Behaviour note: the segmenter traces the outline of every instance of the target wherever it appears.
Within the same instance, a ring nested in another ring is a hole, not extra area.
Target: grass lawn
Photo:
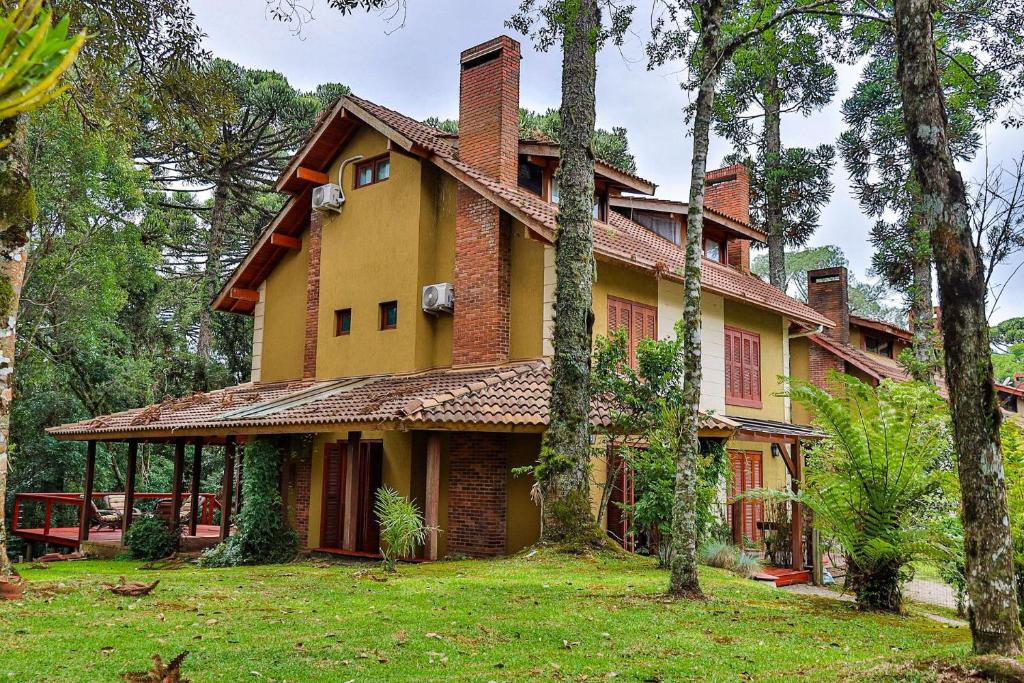
[[[191,652],[183,668],[190,681],[426,681],[621,680],[625,681],[858,680],[890,663],[965,657],[970,646],[967,628],[950,628],[917,616],[900,617],[859,614],[850,604],[800,597],[713,569],[701,570],[709,601],[672,603],[660,598],[667,576],[646,559],[568,559],[537,556],[496,561],[463,561],[401,566],[401,574],[382,583],[359,574],[366,566],[304,562],[253,569],[141,571],[138,562],[58,562],[46,570],[19,568],[31,585],[24,601],[0,604],[0,681],[116,681],[127,671],[146,669],[153,653],[168,659],[185,649]],[[121,576],[138,581],[162,581],[152,595],[140,598],[117,597],[101,588]]]

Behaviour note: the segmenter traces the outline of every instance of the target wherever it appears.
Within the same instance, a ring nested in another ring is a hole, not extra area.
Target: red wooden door
[[[382,484],[383,447],[381,442],[361,442],[355,469],[357,486],[355,497],[356,503],[354,512],[356,515],[355,550],[359,552],[376,553],[380,551],[379,538],[380,528],[375,513],[377,493]]]
[[[325,447],[323,479],[323,496],[321,532],[321,547],[340,549],[343,543],[343,534],[344,504],[347,464],[345,454],[347,447],[342,444],[329,444]]]
[[[763,487],[763,470],[762,453],[755,451],[744,451],[730,450],[729,454],[732,473],[732,480],[729,493],[730,500],[751,491]],[[727,507],[727,519],[734,533],[734,541],[739,545],[745,538],[757,542],[761,537],[761,531],[758,525],[763,519],[763,504],[760,500],[744,499]],[[734,520],[734,511],[737,507],[739,511],[739,520]]]
[[[633,476],[627,465],[613,448],[609,447],[608,452],[608,476],[614,478],[607,508],[607,529],[609,535],[623,545],[626,550],[635,551],[636,537],[630,533],[631,527],[631,516],[627,510],[623,509],[623,505],[631,505],[635,503],[635,493]]]

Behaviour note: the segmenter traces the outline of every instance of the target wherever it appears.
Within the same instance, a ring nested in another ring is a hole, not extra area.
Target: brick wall
[[[750,218],[749,172],[744,164],[737,164],[723,168],[708,171],[706,175],[705,206],[745,222],[749,222]]]
[[[311,378],[316,376],[317,337],[318,333],[319,309],[321,242],[323,215],[317,211],[311,211],[309,230],[309,240],[307,278],[307,294],[305,323],[303,367],[303,378]]]
[[[510,299],[510,227],[498,208],[467,187],[460,184],[457,191],[455,255],[455,300],[452,361],[454,365],[507,361],[509,353]]]
[[[730,239],[728,243],[727,249],[729,265],[745,273],[750,273],[750,241],[742,239]]]
[[[808,302],[809,306],[829,318],[837,324],[836,328],[826,330],[824,334],[844,342],[849,342],[849,313],[848,290],[848,275],[845,267],[835,267],[808,271]]]
[[[520,43],[506,36],[499,37],[462,52],[460,62],[459,158],[503,183],[514,186],[517,182],[518,163]]]
[[[493,556],[504,554],[506,547],[507,438],[501,434],[463,432],[452,434],[449,449],[448,488],[448,507],[447,550],[450,555]]]
[[[834,370],[841,373],[845,372],[845,362],[840,358],[823,348],[812,342],[808,344],[809,364],[809,380],[815,385],[821,388],[827,388],[826,384],[827,374],[828,370]]]
[[[295,494],[295,511],[294,526],[299,537],[301,547],[307,547],[308,543],[310,494],[312,467],[312,458],[310,453],[304,453],[295,461],[295,475],[293,483]]]

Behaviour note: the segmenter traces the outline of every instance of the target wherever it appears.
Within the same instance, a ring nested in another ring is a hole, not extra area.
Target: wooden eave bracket
[[[247,301],[255,303],[258,303],[260,299],[259,292],[255,290],[240,288],[232,288],[230,291],[230,297],[242,301]]]
[[[300,238],[279,233],[272,233],[270,237],[270,244],[274,246],[296,251],[300,251],[302,247],[302,241]]]

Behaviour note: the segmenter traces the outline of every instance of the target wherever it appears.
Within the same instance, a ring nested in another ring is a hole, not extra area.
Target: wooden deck
[[[760,581],[772,582],[776,587],[781,587],[798,584],[811,583],[811,575],[810,571],[804,570],[795,570],[787,568],[769,567],[764,567],[761,572],[753,575],[753,578]]]
[[[48,531],[43,528],[18,528],[15,533],[19,537],[29,540],[45,542],[52,545],[74,548],[79,548],[79,527],[51,527]],[[93,528],[89,534],[89,543],[121,546],[122,530],[99,529]],[[198,524],[196,536],[183,536],[183,539],[218,539],[220,534],[220,527],[216,525],[210,525]]]

